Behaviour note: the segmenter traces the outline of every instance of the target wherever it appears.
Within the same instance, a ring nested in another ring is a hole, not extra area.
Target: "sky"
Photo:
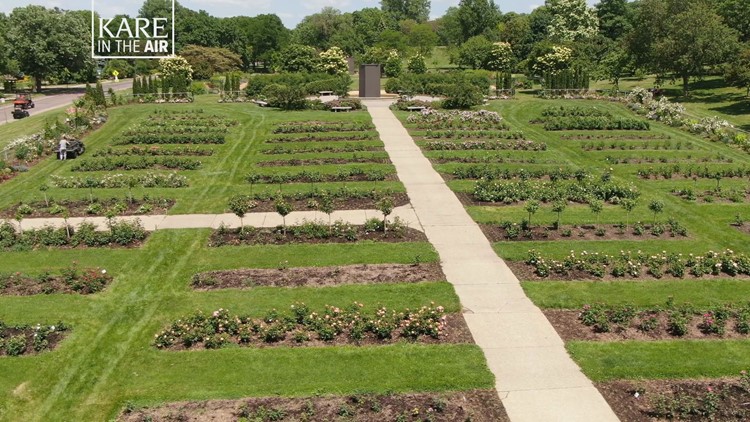
[[[277,14],[288,28],[294,28],[301,19],[308,15],[315,13],[328,6],[336,8],[344,12],[349,12],[367,7],[380,7],[380,0],[220,0],[179,0],[180,4],[193,10],[205,10],[214,16],[225,17],[242,15],[249,16],[271,13]],[[91,10],[92,0],[3,0],[0,4],[0,13],[10,13],[13,8],[34,4],[51,8],[56,7],[71,10]],[[127,14],[134,17],[144,0],[94,0],[95,10],[105,17],[120,14]],[[544,0],[495,0],[503,12],[511,12],[527,13],[544,3]],[[431,18],[437,18],[443,15],[447,7],[458,6],[459,0],[431,0]],[[596,0],[586,0],[590,4],[595,4]]]

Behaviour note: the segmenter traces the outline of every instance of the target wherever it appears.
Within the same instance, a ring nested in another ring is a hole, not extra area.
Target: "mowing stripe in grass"
[[[616,379],[657,379],[714,378],[738,375],[740,371],[750,369],[750,340],[726,340],[714,341],[692,340],[675,340],[673,341],[643,342],[634,341],[618,342],[570,342],[566,346],[571,355],[582,368],[583,372],[594,381],[602,381]]]

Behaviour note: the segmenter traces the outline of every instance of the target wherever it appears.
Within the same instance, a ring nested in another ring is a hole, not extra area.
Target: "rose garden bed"
[[[76,226],[59,227],[47,226],[37,229],[28,229],[20,232],[9,222],[0,223],[0,250],[29,250],[43,248],[122,247],[139,247],[148,236],[140,221],[119,221],[113,220],[108,223],[108,231],[97,231],[95,224],[84,222]]]
[[[193,422],[233,422],[239,419],[287,421],[307,420],[314,421],[331,421],[347,418],[361,422],[406,421],[427,420],[437,422],[471,421],[476,422],[509,422],[508,417],[495,390],[472,390],[467,391],[436,393],[405,393],[379,394],[365,393],[346,396],[317,396],[296,398],[274,397],[252,398],[236,400],[213,400],[209,401],[172,403],[150,408],[138,409],[126,408],[118,418],[119,422],[139,422],[145,420],[166,420],[171,419]]]
[[[511,241],[548,241],[563,240],[567,241],[584,240],[638,240],[661,239],[683,239],[688,237],[686,229],[678,222],[671,220],[667,223],[659,223],[652,225],[637,223],[626,228],[624,224],[612,225],[585,225],[561,226],[557,229],[553,226],[535,226],[527,228],[525,224],[506,222],[499,224],[479,224],[485,236],[492,242]]]
[[[165,350],[181,350],[198,348],[216,349],[234,345],[259,347],[356,345],[360,346],[389,344],[400,341],[407,341],[431,344],[444,343],[473,343],[473,339],[461,313],[447,314],[442,306],[438,306],[433,303],[414,310],[406,309],[397,311],[380,306],[376,309],[365,309],[363,304],[357,302],[342,308],[326,305],[324,309],[316,311],[299,302],[292,305],[287,313],[270,309],[263,318],[231,314],[227,309],[219,309],[208,315],[198,312],[175,321],[154,336],[153,346]]]
[[[191,284],[194,288],[207,290],[229,288],[245,288],[266,286],[271,287],[320,287],[350,284],[409,283],[428,281],[444,281],[445,277],[438,263],[420,263],[418,264],[370,264],[327,267],[306,267],[275,269],[242,269],[213,271],[197,274],[193,277]]]
[[[96,198],[93,202],[86,200],[55,200],[47,202],[37,201],[15,205],[0,212],[0,218],[13,218],[19,214],[26,218],[64,217],[66,211],[70,217],[103,216],[110,212],[116,215],[132,215],[165,214],[176,202],[172,199],[144,197],[140,199],[119,198],[101,199]]]
[[[19,273],[0,273],[0,295],[19,296],[24,296],[42,294],[65,293],[92,294],[101,291],[112,281],[112,277],[105,270],[98,268],[79,269],[75,264],[62,270],[57,274],[47,271],[35,276]]]
[[[275,245],[295,243],[351,243],[361,241],[392,242],[420,242],[427,241],[426,236],[420,231],[407,227],[397,218],[388,224],[388,229],[384,231],[382,219],[370,219],[365,225],[359,226],[340,221],[333,222],[329,225],[321,222],[311,221],[298,225],[284,227],[280,226],[273,228],[260,228],[246,227],[239,229],[230,229],[221,227],[212,234],[209,241],[209,246],[246,245]]]
[[[333,201],[333,205],[336,210],[353,210],[376,209],[376,204],[381,194],[387,196],[393,200],[394,207],[399,207],[409,203],[409,199],[406,193],[401,193],[385,192],[381,193],[373,191],[361,191],[350,189],[338,189],[340,190],[326,191],[313,190],[306,192],[299,192],[284,198],[293,210],[303,211],[304,210],[318,210],[320,206],[320,202],[324,193],[328,195]],[[278,192],[260,192],[250,195],[253,206],[248,209],[247,213],[264,212],[276,212],[275,201],[274,197]]]
[[[26,325],[9,325],[0,320],[0,356],[11,356],[30,355],[53,349],[64,337],[63,333],[69,330],[68,326],[61,322],[48,326],[39,324],[34,326]]]

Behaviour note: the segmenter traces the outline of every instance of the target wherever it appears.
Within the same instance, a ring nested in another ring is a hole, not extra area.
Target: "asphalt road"
[[[82,95],[85,90],[85,85],[83,86],[77,86],[69,88],[58,87],[50,88],[45,88],[45,90],[52,91],[58,91],[62,93],[54,93],[36,98],[32,94],[32,98],[35,104],[35,108],[28,110],[32,116],[52,110],[72,105],[72,101]],[[12,116],[12,98],[6,98],[6,103],[0,109],[0,125],[11,124],[15,121]],[[117,82],[105,82],[103,85],[105,92],[111,87],[116,91],[127,89],[132,86],[132,81],[128,79]]]

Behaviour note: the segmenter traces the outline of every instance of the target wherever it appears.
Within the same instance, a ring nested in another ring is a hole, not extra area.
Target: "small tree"
[[[246,213],[249,209],[249,201],[246,195],[236,195],[231,197],[228,202],[228,207],[234,214],[240,218],[240,234],[244,233],[244,224],[243,219]]]
[[[283,224],[283,234],[286,235],[286,222],[285,217],[293,211],[292,205],[285,200],[281,194],[275,202],[275,208],[278,214],[282,216]]]
[[[659,214],[663,212],[664,207],[664,203],[658,200],[654,200],[650,202],[648,207],[650,211],[654,212],[654,218],[653,222],[654,226],[656,224],[657,214]]]
[[[24,220],[24,214],[20,212],[17,211],[14,217],[18,224],[19,232],[21,234],[23,234],[22,223],[23,218]]]
[[[253,190],[254,184],[260,181],[261,177],[259,174],[255,173],[251,173],[247,175],[246,180],[250,183],[251,187],[250,192],[251,196],[253,194]]]
[[[46,193],[49,188],[49,186],[45,183],[43,183],[39,188],[39,189],[43,194],[44,201],[46,206],[49,207],[49,202],[48,200],[47,193]]]
[[[524,209],[528,214],[528,228],[531,229],[532,225],[532,215],[534,215],[539,209],[540,205],[538,201],[534,200],[529,200],[524,207]]]
[[[70,214],[69,210],[66,206],[62,211],[62,215],[64,222],[65,228],[68,241],[70,241],[71,238],[71,234],[70,227],[68,223],[68,219],[70,218]]]
[[[389,54],[384,67],[384,72],[386,77],[393,78],[400,76],[402,72],[402,63],[401,58],[396,50],[392,50]]]
[[[394,203],[391,197],[386,196],[379,199],[376,204],[377,209],[383,214],[384,218],[383,222],[384,224],[384,232],[387,232],[387,216],[391,214],[394,207]]]
[[[423,74],[427,72],[427,67],[424,58],[421,54],[416,54],[409,59],[407,64],[407,68],[409,72],[416,74]]]
[[[600,200],[595,198],[593,198],[589,200],[588,204],[591,211],[591,212],[595,214],[596,218],[596,227],[600,226],[599,225],[599,222],[600,214],[603,210],[603,201]]]
[[[631,213],[635,208],[637,204],[637,201],[633,199],[623,199],[620,203],[621,207],[626,211],[626,229],[629,225],[629,217]]]
[[[334,210],[334,203],[332,198],[329,194],[325,193],[325,194],[321,196],[318,203],[318,207],[319,211],[323,212],[328,215],[329,229],[329,233],[332,229],[332,224],[331,217]]]
[[[138,185],[138,180],[135,178],[131,177],[126,180],[126,182],[128,189],[129,202],[132,203],[134,202],[134,198],[133,194],[132,189]]]
[[[556,229],[559,229],[561,222],[561,216],[562,212],[566,209],[568,203],[564,200],[558,200],[553,203],[552,207],[552,211],[558,214],[557,215]]]

